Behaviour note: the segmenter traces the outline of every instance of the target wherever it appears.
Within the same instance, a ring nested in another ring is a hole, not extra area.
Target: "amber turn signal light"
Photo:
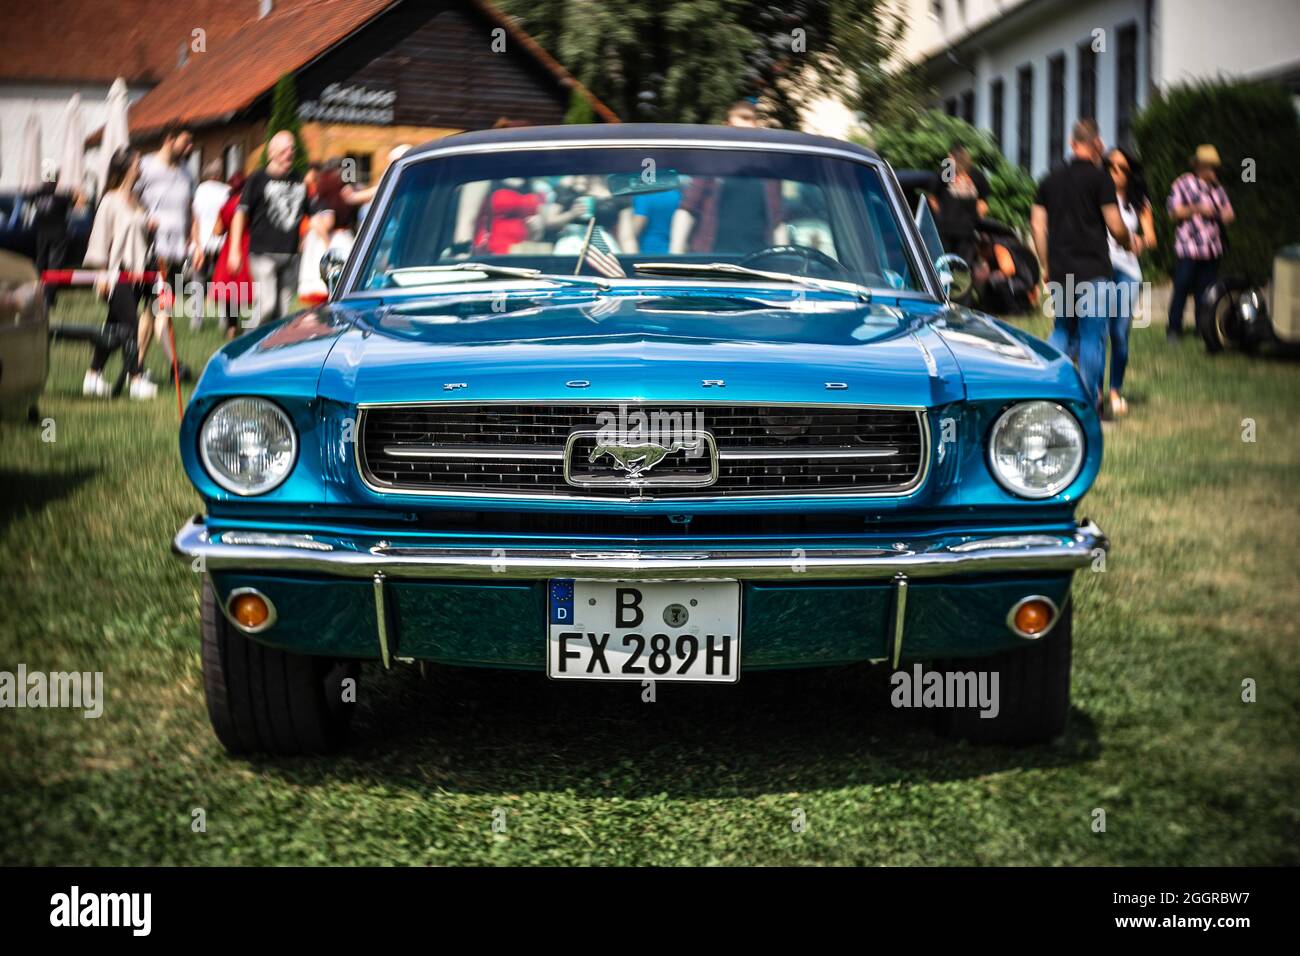
[[[1015,609],[1012,619],[1013,629],[1022,636],[1035,637],[1045,632],[1050,626],[1054,618],[1055,610],[1049,602],[1043,599],[1032,598],[1023,602]]]
[[[257,594],[245,593],[237,596],[230,602],[230,612],[233,619],[242,627],[249,630],[255,630],[266,623],[270,615],[270,611],[264,598]]]

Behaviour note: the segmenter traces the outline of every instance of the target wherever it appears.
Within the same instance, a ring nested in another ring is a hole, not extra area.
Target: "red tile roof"
[[[208,53],[195,56],[132,106],[128,119],[132,135],[147,135],[173,122],[196,127],[220,122],[249,106],[272,89],[280,76],[301,69],[400,0],[298,0],[293,6],[273,11],[269,16],[246,24],[232,34],[208,44]],[[468,0],[480,12],[502,26],[523,49],[563,86],[574,88],[589,100],[597,116],[608,122],[618,122],[618,117],[575,79],[531,38],[485,0]]]
[[[95,82],[109,83],[120,76],[135,84],[155,84],[177,69],[181,44],[189,44],[196,27],[204,29],[207,41],[227,35],[258,15],[259,0],[29,0],[6,4],[0,36],[0,80]],[[276,8],[299,4],[303,0],[276,0]]]

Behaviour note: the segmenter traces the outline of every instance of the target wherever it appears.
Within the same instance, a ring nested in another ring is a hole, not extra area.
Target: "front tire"
[[[342,743],[355,705],[345,701],[343,680],[352,679],[354,692],[360,669],[358,662],[294,654],[264,646],[238,633],[224,617],[211,584],[204,581],[201,600],[201,636],[203,681],[211,724],[219,740],[230,754],[258,753],[288,755],[332,752]]]
[[[946,729],[949,735],[978,743],[1021,744],[1045,743],[1060,735],[1064,730],[1069,709],[1072,644],[1072,605],[1067,603],[1055,625],[1045,636],[1023,647],[980,658],[958,659],[944,662],[943,670],[999,672],[999,709],[996,717],[982,718],[977,708],[954,709],[947,712]]]

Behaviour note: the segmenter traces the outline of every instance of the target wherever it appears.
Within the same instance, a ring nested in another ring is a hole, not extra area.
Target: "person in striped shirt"
[[[1175,224],[1175,265],[1168,319],[1167,339],[1172,342],[1180,341],[1186,301],[1190,293],[1196,309],[1205,291],[1216,281],[1219,261],[1225,252],[1224,227],[1234,221],[1235,214],[1226,192],[1217,179],[1221,162],[1217,149],[1212,145],[1199,145],[1193,158],[1192,170],[1178,177],[1173,183],[1167,203],[1167,209]]]

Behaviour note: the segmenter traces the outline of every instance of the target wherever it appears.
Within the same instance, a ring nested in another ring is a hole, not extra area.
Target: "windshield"
[[[847,282],[885,290],[922,290],[879,172],[869,165],[838,158],[755,149],[659,148],[637,146],[506,151],[439,158],[413,164],[403,171],[353,288],[379,289],[507,278],[504,268],[475,272],[447,267],[470,263],[530,270],[552,275],[606,277],[636,276],[636,263],[655,263],[645,274],[689,276],[692,282],[757,281],[742,270],[689,270],[721,263],[752,270]]]

